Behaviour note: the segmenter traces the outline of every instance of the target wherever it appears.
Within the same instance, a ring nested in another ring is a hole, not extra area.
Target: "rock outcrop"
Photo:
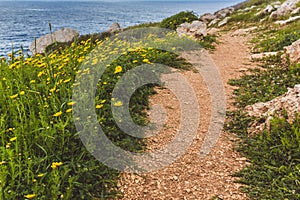
[[[300,39],[296,41],[291,45],[284,48],[286,52],[286,54],[289,58],[291,63],[299,63],[300,61]]]
[[[199,19],[201,21],[205,23],[207,23],[217,18],[216,17],[216,16],[210,13],[206,13],[202,15]]]
[[[187,22],[180,25],[176,30],[179,36],[186,35],[191,36],[197,39],[207,35],[207,26],[204,22],[200,21],[194,21],[191,23],[187,23]]]
[[[214,16],[219,19],[221,19],[228,16],[233,13],[235,9],[233,8],[235,7],[227,7],[229,8],[225,8],[218,11],[214,13]]]
[[[284,25],[285,25],[289,23],[293,22],[300,19],[300,16],[295,16],[293,17],[288,18],[290,19],[284,20],[280,20],[275,22],[275,24]]]
[[[275,19],[280,17],[283,16],[284,16],[291,13],[295,8],[296,10],[297,3],[300,2],[300,0],[288,0],[286,1],[279,6],[277,10],[271,13],[270,17]]]
[[[265,128],[270,128],[270,122],[274,116],[277,116],[282,117],[285,111],[286,113],[289,121],[292,122],[295,118],[295,113],[298,113],[300,110],[300,85],[296,85],[293,89],[289,88],[287,93],[268,102],[263,103],[259,103],[249,106],[248,105],[245,109],[251,117],[252,116],[262,119],[266,119],[264,121],[260,120],[251,126],[251,131],[261,131]]]
[[[120,24],[118,23],[113,23],[106,32],[115,33],[120,32],[122,30]]]
[[[45,48],[55,42],[68,42],[72,41],[75,38],[79,36],[79,34],[77,31],[70,28],[63,28],[56,31],[51,34],[47,34],[33,41],[29,48],[32,53],[34,54],[41,53],[45,53]]]

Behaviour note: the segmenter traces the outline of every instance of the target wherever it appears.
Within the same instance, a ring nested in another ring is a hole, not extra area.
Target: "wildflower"
[[[107,85],[107,82],[103,82],[103,85]]]
[[[66,113],[71,113],[72,111],[72,109],[68,109],[67,108]]]
[[[68,102],[67,104],[68,106],[72,106],[76,103],[74,102]]]
[[[121,66],[117,66],[115,69],[114,74],[116,74],[122,72],[122,67]]]
[[[25,198],[30,199],[35,198],[37,196],[34,194],[28,194],[24,196]]]
[[[67,83],[71,81],[71,78],[65,80],[62,82]]]
[[[102,100],[101,102],[102,104],[106,102],[106,100]]]
[[[119,107],[123,105],[124,104],[120,101],[118,101],[114,103],[114,106]]]
[[[5,161],[1,161],[0,164],[1,165],[6,164],[6,162]]]
[[[99,104],[101,105],[96,105],[97,110],[98,109],[101,109],[103,106],[103,104]]]
[[[25,91],[21,91],[20,94],[21,95],[25,95]]]
[[[36,83],[36,80],[32,80],[31,79],[30,84]]]
[[[136,60],[132,61],[132,63],[137,63],[138,61],[139,60]]]
[[[10,142],[12,142],[16,140],[17,138],[18,137],[14,137],[10,139]]]
[[[6,78],[5,77],[1,80],[6,81]]]
[[[148,63],[150,64],[151,62],[150,63],[149,59],[144,59],[143,62]]]
[[[9,97],[12,99],[14,99],[18,97],[18,94],[16,94]]]
[[[6,146],[6,148],[10,148],[11,143],[7,143]]]
[[[62,115],[62,111],[60,111],[58,112],[53,115],[54,117],[58,117]]]
[[[52,94],[56,89],[55,85],[53,88],[49,90]]]
[[[37,175],[39,177],[43,177],[45,175],[42,173]]]
[[[62,162],[54,162],[51,164],[51,168],[54,169],[55,169],[63,164]]]

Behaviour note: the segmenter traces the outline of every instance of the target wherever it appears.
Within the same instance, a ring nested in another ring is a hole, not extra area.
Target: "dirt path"
[[[204,81],[198,73],[190,72],[184,72],[183,74],[194,88],[199,102],[201,126],[199,127],[197,135],[193,143],[182,157],[166,168],[157,172],[149,173],[141,175],[131,174],[122,174],[121,180],[119,184],[121,190],[124,194],[123,199],[191,199],[208,200],[214,197],[218,197],[222,199],[233,199],[240,200],[247,199],[246,195],[239,191],[241,185],[234,182],[236,179],[230,175],[243,168],[246,160],[233,150],[234,137],[226,133],[222,133],[215,147],[208,156],[203,158],[199,157],[199,151],[209,125],[209,119],[211,110],[210,95]],[[250,52],[247,44],[248,38],[245,36],[240,36],[232,37],[230,32],[222,34],[219,38],[220,43],[217,46],[215,51],[210,55],[218,67],[222,77],[225,88],[228,101],[227,108],[231,108],[230,104],[232,95],[233,88],[227,84],[229,79],[238,77],[250,62],[249,59]],[[149,151],[157,149],[168,143],[176,133],[180,119],[179,104],[174,94],[167,89],[159,89],[157,94],[151,98],[151,104],[160,104],[164,106],[167,113],[167,120],[166,125],[159,135],[148,140]]]

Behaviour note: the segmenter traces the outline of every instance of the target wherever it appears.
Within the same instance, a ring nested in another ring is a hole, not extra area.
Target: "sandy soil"
[[[123,199],[193,199],[208,200],[217,197],[224,199],[231,199],[242,200],[248,198],[245,194],[240,192],[241,185],[234,182],[237,178],[230,176],[234,173],[242,169],[246,164],[246,159],[240,156],[237,152],[233,150],[234,141],[236,140],[233,135],[223,132],[220,136],[218,142],[208,155],[204,157],[199,157],[199,152],[209,127],[211,112],[211,103],[210,94],[204,81],[198,73],[189,71],[182,73],[193,87],[199,102],[200,125],[192,144],[185,154],[168,167],[156,172],[147,173],[142,175],[125,173],[121,174],[121,179],[119,183],[119,189],[124,195]],[[232,32],[221,33],[219,39],[220,43],[216,45],[216,50],[209,54],[217,66],[222,78],[226,93],[227,103],[227,109],[233,109],[232,102],[232,94],[233,88],[227,84],[228,80],[232,78],[236,78],[243,74],[246,68],[255,65],[250,60],[250,48],[248,44],[249,36],[241,36],[231,37]],[[167,116],[166,124],[158,135],[147,140],[149,152],[158,149],[169,143],[175,136],[180,124],[180,105],[175,95],[168,89],[163,89],[157,88],[158,93],[151,98],[151,105],[159,104],[163,105]],[[193,58],[189,58],[189,62],[193,62]]]

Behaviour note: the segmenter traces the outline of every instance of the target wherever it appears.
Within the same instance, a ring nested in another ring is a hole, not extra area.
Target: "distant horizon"
[[[189,1],[183,0],[61,0],[63,1],[59,0],[0,0],[0,2],[9,1],[13,2],[18,1],[22,2],[27,1],[27,2],[34,1],[53,1],[60,2],[65,1],[88,2],[92,2],[96,1],[103,2],[136,2],[140,1],[147,2],[155,1],[164,2],[166,1],[171,2],[206,2],[234,2],[239,3],[244,1],[246,0],[187,0]]]

